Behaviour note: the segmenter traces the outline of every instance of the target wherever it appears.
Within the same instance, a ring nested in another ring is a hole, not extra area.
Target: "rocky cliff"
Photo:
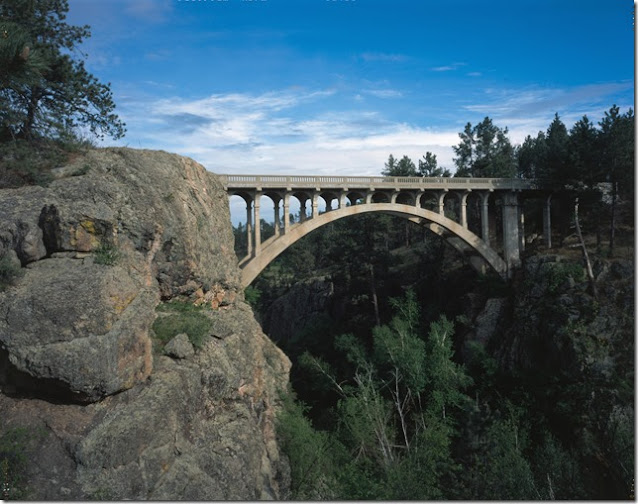
[[[279,454],[273,426],[279,392],[287,386],[290,361],[263,333],[243,299],[234,252],[227,197],[217,178],[192,160],[162,152],[109,148],[81,154],[69,165],[56,169],[56,180],[47,187],[28,187],[1,191],[0,200],[0,278],[8,279],[0,295],[0,459],[6,460],[0,472],[0,480],[13,488],[3,496],[36,499],[153,499],[188,500],[284,498],[287,494],[289,470]]]

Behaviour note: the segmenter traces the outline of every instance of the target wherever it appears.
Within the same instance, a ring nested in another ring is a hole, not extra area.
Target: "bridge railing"
[[[472,178],[442,177],[364,177],[346,176],[268,175],[238,175],[224,174],[218,176],[226,189],[252,188],[269,189],[304,188],[337,189],[424,189],[486,189],[521,190],[540,189],[543,185],[540,181],[510,178]]]

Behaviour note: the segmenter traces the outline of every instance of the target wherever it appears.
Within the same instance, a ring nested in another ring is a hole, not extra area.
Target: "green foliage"
[[[461,390],[470,383],[462,368],[452,362],[452,325],[445,317],[432,325],[429,334],[424,337],[420,328],[420,310],[414,292],[408,291],[404,297],[390,301],[395,313],[389,324],[373,328],[372,347],[368,349],[352,333],[335,337],[335,348],[352,366],[334,368],[322,359],[306,353],[300,360],[302,366],[314,373],[313,381],[335,389],[340,397],[336,407],[336,422],[331,434],[347,456],[333,458],[331,462],[339,467],[334,476],[338,499],[409,499],[440,498],[446,494],[441,479],[457,470],[450,458],[453,418],[464,403]],[[345,370],[348,374],[342,379],[337,375]]]
[[[60,137],[80,126],[87,126],[91,133],[101,137],[107,135],[117,139],[124,135],[125,127],[114,112],[115,106],[109,86],[100,83],[94,76],[87,72],[81,59],[73,59],[79,53],[75,50],[90,35],[89,26],[75,27],[64,22],[69,7],[67,0],[5,0],[0,6],[1,30],[8,36],[0,38],[0,66],[3,70],[0,80],[0,140],[43,137],[53,138]]]
[[[0,437],[0,488],[3,500],[11,500],[24,498],[25,487],[24,474],[27,465],[26,452],[26,442],[29,437],[29,433],[27,429],[23,428],[15,428],[10,430]]]
[[[4,290],[15,283],[24,273],[21,267],[13,262],[7,255],[0,257],[0,291]]]
[[[49,171],[66,160],[66,156],[62,149],[52,142],[29,142],[22,140],[0,143],[0,188],[18,187],[25,185],[35,185],[46,186],[54,179]]]
[[[467,123],[463,132],[458,134],[461,139],[460,145],[452,147],[457,157],[453,159],[457,169],[455,176],[462,177],[512,177],[516,172],[516,163],[515,150],[507,136],[508,128],[502,129],[494,125],[489,117],[485,117],[482,122],[472,127],[471,123]]]
[[[102,242],[95,250],[94,262],[97,264],[112,266],[116,264],[120,257],[120,252],[117,247],[113,244],[108,242]]]
[[[80,168],[72,173],[71,176],[79,176],[86,175],[90,170],[90,165],[86,164]]]
[[[25,473],[27,469],[30,448],[29,445],[32,440],[36,440],[42,438],[46,433],[41,429],[34,430],[26,427],[17,427],[8,429],[0,437],[0,497],[4,500],[15,500],[27,498],[27,493]]]
[[[423,157],[423,160],[418,160],[418,175],[425,177],[450,177],[451,173],[448,169],[439,167],[437,162],[436,155],[428,151]]]
[[[561,446],[560,442],[549,432],[533,455],[533,464],[535,480],[535,488],[540,495],[540,499],[547,500],[584,500],[586,495],[583,490],[582,471],[575,457]]]
[[[384,176],[399,177],[447,177],[451,176],[450,171],[444,168],[438,166],[436,155],[428,151],[423,157],[423,160],[418,160],[418,169],[412,160],[405,154],[398,162],[391,153],[381,173]]]
[[[584,269],[582,265],[570,262],[559,262],[554,264],[547,272],[547,291],[553,294],[557,293],[562,286],[571,278],[576,282],[580,282],[584,280],[585,276]]]
[[[154,322],[152,328],[157,338],[163,345],[179,334],[186,333],[194,347],[198,349],[202,348],[205,338],[209,335],[212,328],[212,321],[202,312],[207,309],[203,307],[199,307],[187,302],[172,301],[168,303],[162,303],[157,306],[156,311],[164,313],[164,315],[158,316]]]
[[[478,498],[487,499],[524,500],[534,499],[539,497],[535,490],[532,472],[530,466],[523,453],[527,441],[526,437],[527,433],[517,418],[512,417],[502,420],[498,420],[491,425],[487,431],[484,450],[481,458],[477,465],[480,472],[480,478],[482,482],[478,490]]]
[[[282,396],[283,407],[277,415],[277,433],[282,449],[288,456],[291,470],[291,491],[293,500],[329,500],[335,498],[334,489],[335,468],[333,459],[335,452],[341,449],[328,433],[314,430],[310,421],[303,415],[307,408],[301,402],[296,402],[289,393]]]
[[[245,299],[246,301],[251,307],[256,308],[259,306],[259,301],[261,296],[261,292],[258,288],[248,285],[244,291]]]

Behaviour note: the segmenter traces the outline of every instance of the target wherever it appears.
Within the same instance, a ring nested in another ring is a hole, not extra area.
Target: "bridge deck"
[[[226,190],[249,189],[265,190],[269,189],[290,190],[296,189],[337,190],[373,189],[416,190],[535,190],[542,189],[541,184],[535,180],[529,180],[509,178],[468,178],[446,177],[383,177],[315,176],[257,175],[235,175],[226,174],[218,175]]]

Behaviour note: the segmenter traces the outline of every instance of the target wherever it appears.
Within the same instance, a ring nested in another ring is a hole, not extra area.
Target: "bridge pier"
[[[347,201],[346,203],[348,193],[348,189],[346,187],[339,195],[339,209],[344,209],[347,205]]]
[[[490,192],[480,192],[481,204],[481,232],[483,241],[489,246],[490,242],[489,231],[489,200]]]
[[[271,196],[273,200],[274,204],[274,230],[275,236],[279,236],[281,231],[280,226],[280,206],[281,198],[277,197]]]
[[[461,210],[460,223],[464,228],[468,228],[467,221],[467,198],[469,194],[469,190],[465,192],[461,193],[460,192],[459,197],[460,206]]]
[[[290,193],[286,192],[283,199],[284,227],[284,234],[288,233],[290,229],[290,215],[289,211],[290,203]]]
[[[508,274],[508,278],[512,276],[514,268],[520,266],[521,262],[520,258],[519,237],[519,216],[518,195],[514,192],[506,192],[503,196],[502,210],[503,226],[503,237],[504,259],[507,266]]]
[[[448,191],[442,191],[437,193],[438,212],[440,215],[444,215],[444,199],[447,192]]]
[[[252,217],[252,199],[245,199],[246,203],[247,211],[247,222],[246,226],[247,238],[247,257],[253,257],[253,253],[252,240],[253,236]]]
[[[255,195],[254,206],[254,237],[255,235],[254,244],[254,255],[255,257],[260,254],[261,250],[261,241],[260,206],[260,202],[261,192],[257,191]]]

